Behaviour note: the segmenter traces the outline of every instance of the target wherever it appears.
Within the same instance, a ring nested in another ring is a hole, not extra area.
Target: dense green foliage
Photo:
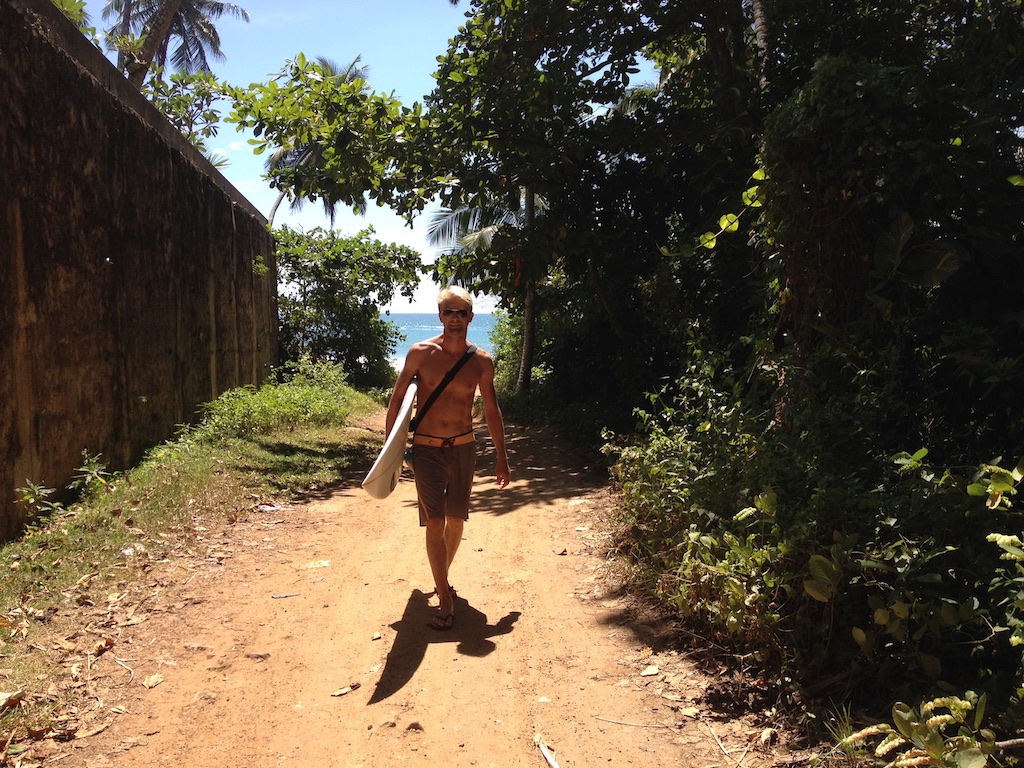
[[[364,388],[385,387],[393,381],[394,372],[389,361],[399,339],[396,326],[380,318],[379,306],[390,302],[397,291],[410,298],[419,280],[420,259],[416,252],[405,246],[384,244],[372,238],[373,230],[369,229],[351,237],[317,228],[305,234],[286,228],[275,230],[279,285],[280,343],[283,361],[296,361],[306,356],[313,361],[342,364],[351,383]]]

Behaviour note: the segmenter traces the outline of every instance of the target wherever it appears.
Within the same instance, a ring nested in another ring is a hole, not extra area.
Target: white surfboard
[[[411,382],[406,392],[394,426],[388,435],[378,457],[362,483],[362,487],[374,498],[383,499],[390,495],[397,485],[404,459],[410,422],[417,389],[416,382]]]

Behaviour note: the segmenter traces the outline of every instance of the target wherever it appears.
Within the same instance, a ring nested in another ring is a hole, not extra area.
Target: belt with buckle
[[[475,442],[475,436],[472,431],[456,436],[443,438],[428,435],[414,434],[413,441],[413,445],[422,445],[431,447],[448,448]]]

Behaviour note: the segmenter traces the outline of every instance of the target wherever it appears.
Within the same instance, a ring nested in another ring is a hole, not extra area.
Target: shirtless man
[[[494,364],[489,354],[478,348],[416,426],[413,442],[413,464],[421,526],[425,526],[427,553],[440,605],[429,626],[437,630],[450,630],[454,620],[454,595],[448,579],[449,570],[461,541],[464,523],[467,519],[476,459],[472,411],[477,388],[481,393],[487,427],[497,456],[496,475],[499,488],[504,488],[511,480],[505,444],[503,421],[494,388]],[[439,316],[444,329],[440,335],[415,344],[410,348],[389,403],[386,425],[388,434],[395,422],[409,384],[417,379],[417,408],[425,402],[447,373],[468,350],[467,329],[473,317],[471,294],[454,285],[442,290],[438,297]]]

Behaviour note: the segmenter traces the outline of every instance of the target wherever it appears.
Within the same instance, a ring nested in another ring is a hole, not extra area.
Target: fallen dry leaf
[[[655,665],[648,665],[640,674],[645,677],[655,676],[660,673],[660,669]]]
[[[162,683],[164,681],[164,677],[160,673],[156,673],[145,679],[142,683],[147,689],[151,689]]]
[[[99,575],[99,571],[87,574],[83,576],[75,583],[74,587],[84,587],[89,586],[94,579]]]
[[[107,729],[111,725],[113,721],[108,721],[99,725],[84,731],[76,732],[75,737],[76,740],[83,739],[96,735]]]
[[[361,684],[358,682],[353,682],[353,683],[340,689],[336,691],[331,694],[332,697],[338,697],[343,696],[359,688]]]

